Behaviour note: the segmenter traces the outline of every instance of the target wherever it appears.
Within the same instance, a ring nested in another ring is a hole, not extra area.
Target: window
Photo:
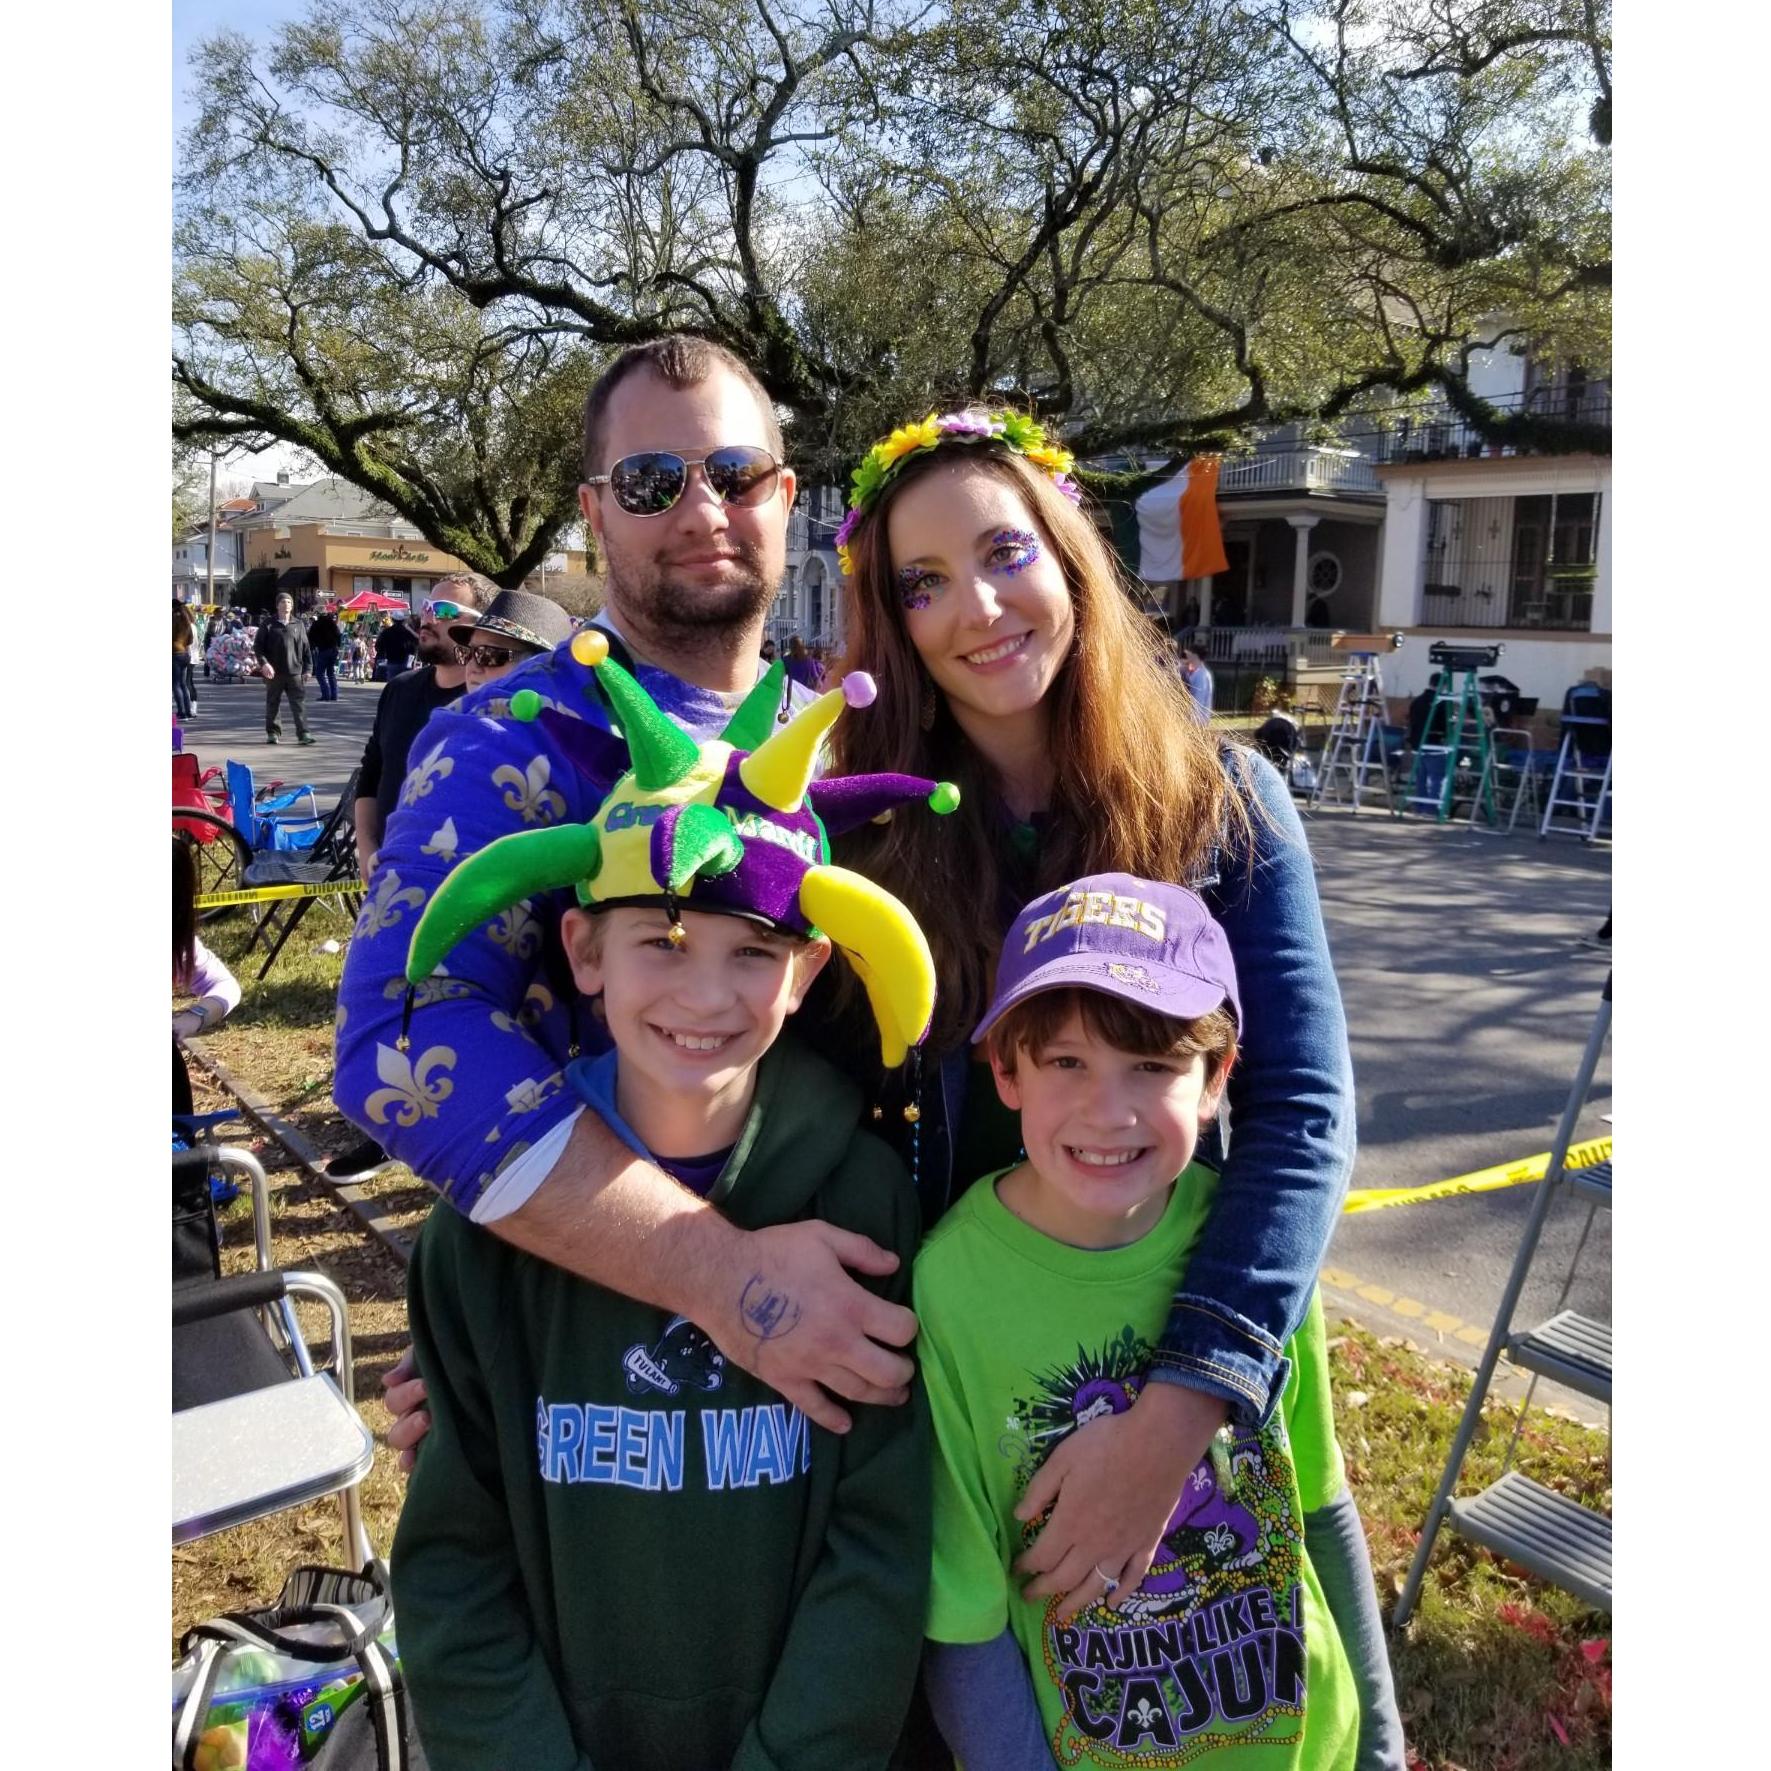
[[[1600,494],[1588,491],[1503,498],[1430,500],[1421,622],[1432,626],[1537,628],[1552,631],[1590,631],[1596,582]]]

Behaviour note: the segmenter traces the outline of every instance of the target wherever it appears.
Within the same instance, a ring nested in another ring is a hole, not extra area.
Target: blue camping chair
[[[232,821],[255,854],[303,852],[319,841],[326,823],[318,811],[314,788],[309,784],[279,793],[257,791],[250,766],[229,758],[226,770]],[[297,811],[304,801],[308,810]]]

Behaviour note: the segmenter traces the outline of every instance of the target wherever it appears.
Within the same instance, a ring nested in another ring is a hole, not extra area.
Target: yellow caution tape
[[[1542,1180],[1548,1170],[1551,1153],[1545,1153],[1446,1180],[1408,1188],[1357,1189],[1350,1192],[1342,1211],[1351,1214],[1493,1190]],[[1611,1159],[1613,1139],[1605,1137],[1569,1146],[1563,1171],[1577,1170]]]
[[[327,897],[362,893],[360,880],[348,877],[332,882],[275,884],[256,888],[199,894],[195,900],[196,909],[203,910],[227,906],[292,899]]]

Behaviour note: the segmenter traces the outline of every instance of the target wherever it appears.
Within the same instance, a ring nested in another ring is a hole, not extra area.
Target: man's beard
[[[433,628],[420,628],[417,633],[417,659],[427,664],[450,666],[460,663],[459,648],[446,632]]]
[[[674,578],[671,567],[650,561],[631,562],[609,552],[609,598],[618,619],[625,618],[642,637],[664,648],[704,654],[723,650],[721,643],[755,626],[775,599],[779,586],[769,582],[754,547],[734,543],[734,576],[716,585],[690,583]]]

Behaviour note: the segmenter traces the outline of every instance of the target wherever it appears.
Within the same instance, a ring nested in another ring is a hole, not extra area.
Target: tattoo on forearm
[[[766,1341],[783,1337],[797,1326],[801,1318],[801,1306],[786,1294],[771,1288],[760,1273],[754,1273],[747,1282],[740,1296],[740,1314],[746,1326],[758,1339]]]

